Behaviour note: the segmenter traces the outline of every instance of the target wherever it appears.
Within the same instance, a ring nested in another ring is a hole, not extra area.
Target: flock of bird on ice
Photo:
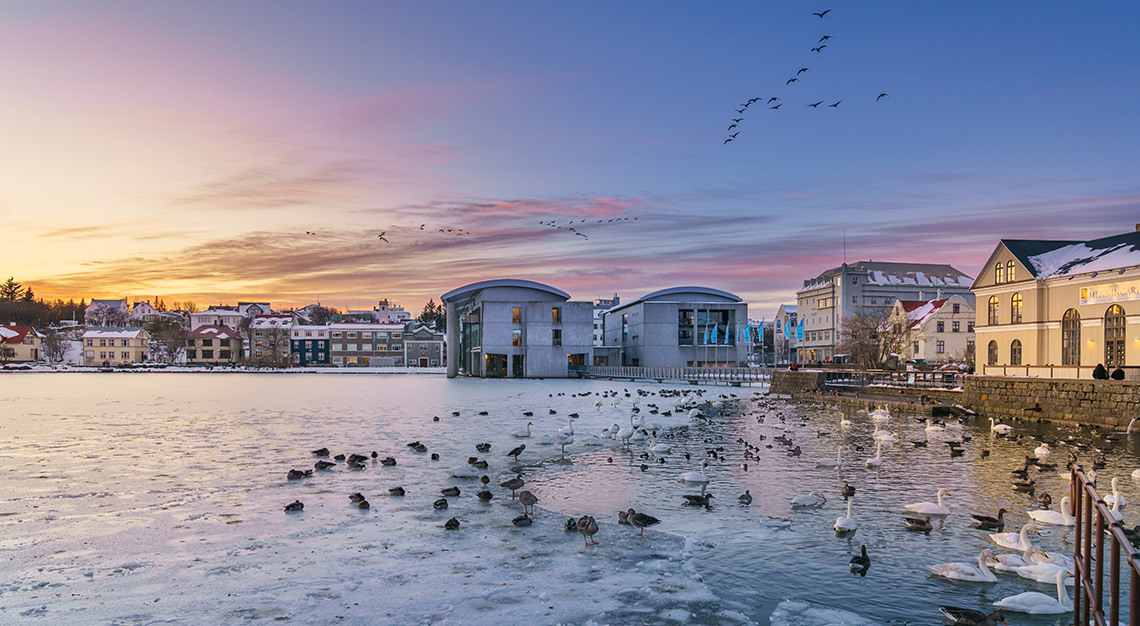
[[[1065,586],[1073,584],[1074,561],[1071,556],[1046,552],[1032,543],[1031,535],[1038,535],[1036,524],[1074,526],[1067,496],[1062,499],[1059,511],[1044,509],[1026,512],[1035,522],[1024,525],[1019,532],[1004,532],[1004,508],[995,516],[970,514],[973,524],[982,529],[999,531],[988,536],[996,545],[1016,552],[999,553],[987,548],[980,553],[976,564],[960,562],[939,564],[929,567],[935,576],[970,582],[997,582],[993,569],[1042,582],[1056,582],[1057,597],[1036,592],[1025,592],[993,602],[999,609],[1034,614],[1058,614],[1072,611],[1072,603]],[[693,392],[636,390],[627,427],[616,424],[581,442],[588,447],[621,441],[621,445],[648,444],[642,458],[663,461],[673,446],[655,439],[660,431],[666,440],[675,435],[641,415],[640,399],[656,395],[675,398],[674,406],[661,412],[655,403],[646,403],[650,414],[672,415],[672,411],[687,411],[690,420],[708,420],[726,406],[737,401],[735,394],[723,394],[711,403],[702,399],[704,389]],[[908,530],[928,532],[933,528],[932,517],[944,518],[952,513],[942,499],[950,493],[939,489],[935,502],[918,502],[903,507],[911,516],[902,518]],[[511,519],[514,526],[530,526],[538,498],[532,491],[523,489],[526,483],[521,467],[512,467],[513,476],[498,485],[523,506],[523,514]],[[1057,471],[1056,464],[1046,462],[1052,452],[1048,443],[1041,443],[1013,475],[1024,480],[1013,484],[1014,490],[1034,494],[1034,480],[1025,480],[1032,465],[1040,472]],[[881,428],[892,419],[886,408],[858,411],[873,423],[877,454],[864,462],[869,469],[882,465],[881,446],[899,441],[898,435]],[[994,626],[1005,621],[1003,610],[990,613],[943,605],[946,623],[970,626]],[[491,479],[485,472],[489,462],[472,455],[465,464],[447,470],[453,478],[478,479],[483,489],[475,495],[485,503],[496,497],[489,489]],[[535,436],[528,421],[522,430],[510,434],[513,438],[562,448],[574,442],[576,413],[570,413],[569,423],[552,435]],[[709,482],[706,460],[699,471],[684,472],[679,481],[700,488],[701,494],[684,495],[686,505],[708,506],[713,495],[704,491]],[[859,527],[851,512],[856,488],[846,483],[839,491],[848,503],[846,515],[838,517],[833,527],[838,536],[850,536]],[[591,515],[566,520],[565,530],[582,534],[586,546],[596,545],[599,526]],[[632,509],[618,512],[618,523],[633,526],[641,537],[645,528],[660,523],[657,517]],[[362,470],[368,462],[395,465],[395,457],[383,457],[374,451],[370,455],[336,455],[349,469]],[[816,490],[791,498],[791,509],[821,508],[827,498]],[[860,554],[850,559],[851,572],[865,576],[872,563],[865,546],[860,546]],[[1126,501],[1112,478],[1113,494],[1103,498],[1119,521]],[[756,396],[752,399],[757,407],[784,420],[781,402]],[[432,504],[436,510],[448,509],[448,498],[460,496],[459,486],[442,488],[441,497]],[[839,447],[835,458],[819,459],[815,466],[823,468],[842,468],[845,446]],[[604,391],[593,405],[600,409],[607,398],[614,407],[622,402],[622,391]],[[801,450],[783,433],[771,439],[787,447],[789,456],[800,456]],[[740,438],[746,460],[759,460],[759,446]],[[1013,427],[990,420],[991,434],[1000,437],[1010,437]],[[960,422],[941,426],[926,419],[926,433],[962,428]],[[358,508],[367,509],[371,506],[364,494],[354,493],[348,497]],[[312,477],[314,469],[288,471],[289,481]],[[951,457],[961,453],[961,438],[948,437]],[[505,454],[515,460],[527,451],[527,443],[521,443]],[[322,472],[338,465],[322,458],[313,468]],[[427,453],[427,446],[418,441],[406,444],[413,452]],[[491,443],[475,443],[475,451],[484,455],[491,451]],[[752,504],[752,494],[747,490],[737,499],[742,506]],[[303,511],[304,504],[297,500],[283,509],[287,512]],[[458,530],[461,521],[454,517],[443,525],[446,530]],[[388,497],[405,496],[403,486],[388,488]],[[1036,497],[1046,508],[1053,499],[1045,492]],[[1104,467],[1103,454],[1095,462],[1090,477],[1095,481],[1095,468]],[[318,458],[331,456],[326,447],[311,452]],[[851,419],[841,416],[840,429],[854,425]],[[1140,539],[1140,527],[1135,531],[1124,531]],[[433,461],[440,460],[438,453],[430,454]],[[1070,453],[1069,468],[1077,458]],[[910,442],[916,446],[925,446],[927,442]],[[1068,478],[1067,468],[1058,473]],[[763,413],[756,419],[763,424]],[[627,389],[623,397],[632,397]]]

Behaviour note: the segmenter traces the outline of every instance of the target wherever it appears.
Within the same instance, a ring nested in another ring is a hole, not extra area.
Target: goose
[[[1024,524],[1019,533],[997,533],[989,535],[990,539],[995,543],[1003,547],[1014,550],[1023,551],[1027,550],[1033,545],[1029,538],[1029,533],[1039,534],[1036,528],[1033,524]]]
[[[538,498],[529,490],[523,490],[518,493],[518,501],[524,505],[524,514],[534,515],[533,505],[538,502]]]
[[[631,507],[627,512],[627,519],[629,524],[639,529],[638,536],[642,536],[645,527],[651,526],[660,522],[659,519],[649,515],[637,512]]]
[[[857,530],[857,525],[855,521],[852,517],[852,508],[853,498],[848,498],[847,513],[845,517],[843,516],[838,517],[834,525],[834,530],[838,533],[850,533]]]
[[[877,442],[876,447],[876,456],[869,458],[865,461],[865,468],[877,468],[882,465],[881,450],[882,442]]]
[[[584,516],[577,521],[577,530],[583,535],[586,546],[593,545],[600,545],[592,537],[600,530],[595,520],[592,516]]]
[[[519,446],[513,449],[506,454],[506,456],[515,458],[516,462],[518,461],[518,456],[525,450],[526,446],[525,444],[520,444]]]
[[[987,615],[979,611],[949,606],[940,606],[939,610],[946,616],[945,623],[960,626],[997,626],[998,623],[1006,625],[1005,616],[1000,610]]]
[[[929,567],[934,575],[946,578],[974,582],[997,582],[997,578],[989,569],[986,564],[987,559],[993,557],[993,551],[984,548],[979,555],[976,567],[971,564],[960,562],[954,562],[935,565]]]
[[[683,482],[700,483],[705,484],[709,483],[709,478],[704,473],[704,469],[708,466],[708,462],[706,461],[702,463],[701,471],[697,472],[685,472],[680,475],[679,480]]]
[[[499,485],[503,488],[507,488],[512,490],[512,498],[516,497],[514,492],[523,487],[525,483],[522,477],[522,473],[520,473],[514,478],[509,479],[503,482]]]
[[[1038,553],[1043,555],[1041,548],[1037,546],[1032,546],[1020,554],[998,554],[987,560],[987,565],[997,570],[1015,572],[1019,568],[1035,564]]]
[[[1073,586],[1072,572],[1067,568],[1063,566],[1051,563],[1038,563],[1019,568],[1015,571],[1019,576],[1040,582],[1047,583],[1055,580],[1057,572],[1064,571],[1070,575],[1065,584],[1069,586]]]
[[[826,501],[825,496],[815,491],[811,491],[806,494],[800,494],[793,497],[791,501],[791,506],[793,509],[804,508],[820,508]]]
[[[710,492],[702,495],[690,495],[686,494],[682,497],[686,500],[682,505],[695,506],[702,506],[709,507],[711,506],[709,500],[715,497]]]
[[[995,423],[994,418],[990,418],[991,428],[991,432],[996,433],[1000,435],[1007,435],[1013,430],[1012,426],[1005,424],[1001,424]]]
[[[746,489],[745,493],[738,497],[740,504],[745,505],[749,505],[753,502],[753,497],[750,493],[750,490]]]
[[[951,495],[945,489],[940,489],[937,493],[937,503],[925,502],[914,503],[905,506],[904,510],[908,512],[919,513],[927,515],[949,515],[950,511],[943,503],[943,496]]]
[[[847,450],[846,446],[841,445],[837,449],[837,455],[833,461],[830,457],[818,460],[816,464],[817,467],[823,467],[827,468],[832,467],[841,467],[841,457],[842,451]]]
[[[1004,516],[1006,509],[1000,507],[997,517],[988,516],[979,514],[969,514],[973,522],[978,528],[985,529],[990,529],[1003,530],[1005,525]]]
[[[944,426],[935,425],[931,419],[927,419],[926,422],[925,432],[940,432],[945,430]]]
[[[1038,457],[1044,457],[1050,455],[1051,453],[1050,447],[1048,443],[1043,443],[1035,449],[1034,454]]]
[[[1018,612],[1033,614],[1061,614],[1073,611],[1073,605],[1064,585],[1065,578],[1069,576],[1068,572],[1061,570],[1056,573],[1057,594],[1056,598],[1037,592],[1027,592],[1004,598],[994,603],[995,606]]]
[[[513,437],[522,438],[527,438],[531,437],[531,430],[532,422],[527,422],[524,430],[518,431],[512,434]]]
[[[1070,496],[1064,496],[1061,501],[1060,511],[1042,510],[1031,510],[1026,512],[1034,521],[1045,524],[1067,526],[1074,526],[1076,519],[1069,514],[1070,500]]]
[[[1127,505],[1127,502],[1123,495],[1119,492],[1118,485],[1119,480],[1117,477],[1113,477],[1111,482],[1113,493],[1103,497],[1104,502],[1111,506],[1115,506],[1115,501],[1120,500],[1120,507],[1123,508]]]

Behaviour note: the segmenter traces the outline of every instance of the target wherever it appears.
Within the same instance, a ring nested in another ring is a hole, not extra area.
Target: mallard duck
[[[335,467],[336,463],[325,461],[318,461],[314,464],[315,470],[326,470]]]
[[[433,508],[436,510],[444,510],[448,508],[449,504],[447,498],[440,498],[433,503]]]
[[[585,545],[600,545],[592,537],[599,531],[599,527],[592,516],[584,516],[578,520],[577,525],[578,530],[584,536]]]
[[[572,517],[567,519],[564,525],[564,530],[567,532],[573,532],[578,530],[578,521]]]
[[[491,444],[486,442],[476,444],[475,448],[478,452],[483,453],[488,453],[491,449]]]
[[[513,518],[512,522],[515,526],[522,527],[528,526],[532,524],[532,519],[525,514]]]
[[[446,497],[458,497],[461,493],[459,488],[456,486],[452,486],[440,490],[442,495]]]
[[[699,495],[682,495],[685,501],[682,505],[699,506],[709,506],[709,500],[715,497],[710,493]]]
[[[285,506],[284,509],[285,512],[295,512],[303,510],[304,506],[302,502],[298,500],[295,501]]]
[[[629,513],[626,511],[618,511],[617,516],[618,514],[618,523],[622,525],[631,525],[628,517]]]
[[[365,500],[365,496],[360,493],[354,493],[349,496],[350,501],[354,503],[358,503],[363,500]]]
[[[313,470],[303,470],[290,469],[287,475],[288,480],[297,480],[312,476]]]
[[[524,514],[534,515],[533,507],[539,500],[531,491],[527,490],[519,491],[518,498],[519,502],[524,505]]]
[[[370,503],[366,500],[360,500],[357,504],[357,505],[359,509],[366,510],[370,509]]]
[[[382,465],[387,466],[393,466],[397,464],[397,460],[392,457],[386,457],[380,460]]]
[[[644,528],[650,526],[660,523],[659,519],[649,515],[637,512],[631,508],[627,512],[627,518],[630,525],[640,529],[638,535],[642,537]]]
[[[930,517],[927,516],[923,518],[904,518],[904,522],[908,530],[923,532],[929,532],[934,528]]]
[[[333,457],[335,461],[345,461],[346,459],[346,455],[342,454],[338,454]]]
[[[492,500],[493,496],[492,492],[487,490],[483,490],[476,494],[479,499],[484,502],[488,502]]]
[[[312,454],[319,457],[325,457],[329,456],[330,452],[327,447],[322,447],[322,448],[312,451]]]
[[[460,521],[456,518],[453,517],[446,521],[444,527],[447,530],[457,530],[460,526]]]
[[[390,496],[405,496],[405,491],[402,486],[398,486],[389,489],[388,492]]]

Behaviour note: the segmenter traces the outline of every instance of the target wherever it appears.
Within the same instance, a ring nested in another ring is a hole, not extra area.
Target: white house
[[[974,351],[974,309],[963,297],[956,295],[947,298],[924,301],[897,300],[891,314],[891,323],[906,324],[909,329],[899,356],[904,359],[924,359],[930,362],[967,361]]]

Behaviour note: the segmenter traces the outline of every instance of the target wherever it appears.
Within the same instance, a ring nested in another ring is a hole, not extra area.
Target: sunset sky
[[[0,251],[0,281],[12,275],[43,297],[130,297],[215,303],[260,300],[282,307],[318,302],[335,307],[366,307],[385,297],[416,313],[425,301],[471,281],[509,277],[543,281],[585,300],[617,293],[627,300],[672,285],[703,285],[737,293],[750,303],[752,318],[769,317],[806,279],[842,262],[845,237],[847,260],[950,263],[973,277],[1000,238],[1086,239],[1130,231],[1140,219],[1140,2],[383,2],[208,1],[72,2],[6,0],[0,14],[0,212],[6,237]],[[741,118],[734,141],[724,144],[732,118]],[[735,111],[749,98],[761,98],[740,115]]]

